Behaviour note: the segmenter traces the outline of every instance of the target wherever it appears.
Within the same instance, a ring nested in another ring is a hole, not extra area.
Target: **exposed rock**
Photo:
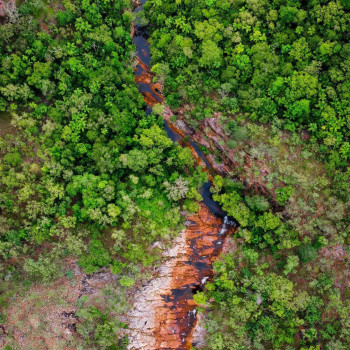
[[[163,117],[167,122],[171,124],[171,118],[174,114],[173,113],[168,106],[165,105],[163,111],[162,115]]]
[[[164,264],[157,270],[157,276],[139,290],[134,297],[133,309],[125,320],[129,325],[129,329],[125,331],[129,338],[128,350],[186,349],[192,349],[192,337],[197,318],[196,305],[193,299],[193,294],[200,290],[206,281],[212,274],[212,264],[224,246],[227,235],[230,231],[225,223],[225,229],[221,229],[224,222],[211,214],[206,206],[202,203],[200,212],[188,218],[185,223],[186,228],[174,242],[171,248],[163,253],[165,260]],[[135,74],[135,80],[138,84],[148,106],[152,107],[157,103],[162,103],[164,99],[161,94],[161,83],[152,83],[153,76],[148,67],[138,58]],[[171,123],[173,112],[164,104],[162,114],[170,129],[182,138],[187,135],[191,135],[195,141],[200,140],[205,147],[210,148],[211,144],[200,134],[188,127],[184,121],[179,118],[175,123]],[[218,172],[226,175],[229,171],[226,165],[217,163],[214,157],[209,157],[203,161],[196,150],[195,145],[181,141],[184,146],[189,147],[196,161],[208,174],[211,180],[211,174],[205,163],[208,159],[210,165]],[[211,133],[208,137],[217,148],[221,147],[219,138],[216,133],[224,134],[215,117],[207,121]]]
[[[196,322],[196,306],[192,296],[212,274],[212,263],[225,245],[226,235],[219,235],[222,225],[222,220],[213,216],[202,203],[201,211],[187,219],[187,227],[173,243],[172,247],[163,254],[166,261],[158,270],[157,277],[153,279],[134,296],[134,306],[128,317],[129,328],[127,332],[130,342],[128,349],[138,350],[179,349],[191,349],[193,328]]]
[[[225,164],[221,163],[217,163],[215,158],[212,154],[208,154],[207,157],[208,160],[211,165],[215,171],[216,172],[222,175],[226,175],[228,174],[230,170],[228,166]]]
[[[117,275],[112,273],[110,270],[106,269],[101,269],[101,270],[95,273],[86,275],[82,278],[81,282],[82,286],[81,290],[80,295],[90,295],[97,294],[106,284],[117,280],[120,277]]]
[[[161,326],[161,320],[158,316],[168,311],[165,307],[162,295],[167,293],[171,289],[172,277],[172,270],[181,258],[181,252],[186,252],[186,241],[184,231],[180,236],[175,240],[172,247],[163,254],[168,259],[158,271],[158,276],[152,280],[135,295],[134,300],[133,308],[129,313],[127,320],[129,324],[128,334],[130,343],[127,349],[136,349],[141,350],[156,349],[157,338],[156,335],[160,332]]]
[[[192,135],[192,139],[196,142],[202,145],[208,149],[210,149],[211,146],[210,145],[209,141],[208,141],[204,138],[202,134],[196,133]]]
[[[197,226],[197,223],[194,221],[190,220],[186,220],[184,224],[186,226]]]
[[[187,126],[185,122],[183,120],[179,119],[177,121],[176,119],[175,125],[177,129],[182,131],[185,134],[189,134],[190,136],[193,132],[193,130]]]
[[[152,243],[152,248],[155,249],[155,248],[162,249],[164,248],[164,244],[163,246],[162,242],[158,241]]]
[[[135,34],[135,26],[134,22],[132,22],[130,34],[130,37],[133,38]]]
[[[206,329],[205,329],[203,324],[204,319],[204,315],[202,313],[198,313],[200,314],[197,314],[197,321],[196,325],[194,329],[192,343],[194,347],[195,345],[196,349],[198,349],[202,348],[205,344]]]
[[[216,118],[205,118],[204,121],[204,126],[206,127],[210,127],[215,134],[222,137],[223,139],[226,136],[221,126],[219,126],[218,119]]]
[[[197,316],[197,320],[193,333],[192,344],[197,348],[195,349],[200,349],[205,346],[205,340],[206,330],[204,326],[205,320],[205,313],[198,313]],[[234,251],[236,249],[236,245],[235,240],[231,237],[233,236],[227,236],[224,241],[223,244],[221,253],[223,254],[226,253]],[[203,282],[203,285],[206,281],[205,278]]]
[[[7,15],[12,13],[16,8],[16,1],[14,0],[0,0],[0,17],[4,17]]]

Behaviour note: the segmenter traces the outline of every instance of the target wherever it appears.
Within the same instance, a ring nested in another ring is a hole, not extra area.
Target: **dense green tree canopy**
[[[258,0],[219,0],[213,1],[167,0],[163,1],[149,0],[145,7],[146,13],[152,23],[150,40],[155,73],[166,65],[165,91],[168,103],[175,107],[185,103],[201,103],[203,108],[223,109],[211,99],[216,93],[216,100],[231,98],[237,102],[234,112],[246,113],[252,120],[275,123],[291,131],[301,127],[309,130],[315,140],[320,140],[322,152],[328,155],[332,166],[346,165],[350,157],[349,138],[350,134],[349,99],[350,44],[348,38],[348,28],[350,24],[350,12],[345,1],[302,1],[276,0],[272,1]],[[203,114],[194,109],[191,116],[201,119]]]
[[[179,200],[186,200],[188,207],[205,176],[196,171],[190,152],[173,144],[162,128],[162,121],[156,116],[145,117],[145,104],[134,80],[132,68],[134,47],[130,35],[132,16],[129,0],[91,2],[87,0],[63,1],[64,6],[49,20],[48,9],[41,2],[28,0],[18,8],[16,20],[4,23],[0,30],[0,111],[13,113],[13,123],[18,129],[17,134],[0,139],[1,153],[0,169],[1,211],[0,256],[6,258],[17,256],[28,249],[27,244],[40,244],[46,241],[62,241],[71,235],[79,239],[75,232],[85,228],[97,239],[105,228],[118,227],[122,233],[114,235],[115,245],[111,252],[96,250],[102,242],[95,241],[81,262],[90,271],[112,262],[110,255],[120,258],[146,261],[143,251],[157,237],[169,237],[181,223]],[[145,245],[141,249],[133,251],[134,242]],[[179,196],[179,180],[184,185]],[[96,258],[100,253],[107,258]]]

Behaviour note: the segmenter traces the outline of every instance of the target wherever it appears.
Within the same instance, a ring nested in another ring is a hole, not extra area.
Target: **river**
[[[236,228],[236,224],[232,219],[227,217],[227,213],[213,200],[210,190],[211,184],[209,180],[200,190],[203,199],[199,213],[187,218],[186,223],[187,228],[181,235],[179,244],[181,252],[185,251],[185,256],[173,254],[170,259],[171,281],[167,289],[163,290],[161,296],[162,306],[156,305],[159,322],[151,322],[153,326],[139,331],[146,333],[148,329],[151,336],[140,341],[131,341],[130,349],[146,349],[150,350],[167,349],[192,349],[192,335],[196,322],[196,305],[193,300],[194,293],[202,290],[206,281],[212,277],[213,269],[212,264],[221,251],[228,233]],[[161,85],[152,83],[153,75],[150,71],[151,57],[148,40],[148,31],[147,26],[143,26],[135,22],[133,40],[136,47],[137,63],[135,70],[135,80],[147,104],[146,115],[151,114],[154,103],[163,103],[164,99],[161,92]],[[213,170],[205,155],[194,141],[184,142],[184,136],[188,139],[190,135],[185,135],[177,130],[164,119],[164,129],[170,139],[190,148],[195,157],[209,174],[213,174]],[[140,11],[147,0],[141,0],[141,5],[135,9],[135,13]],[[139,310],[141,315],[147,315],[147,310]],[[147,345],[147,339],[153,338],[151,343]],[[149,292],[146,286],[145,293]]]

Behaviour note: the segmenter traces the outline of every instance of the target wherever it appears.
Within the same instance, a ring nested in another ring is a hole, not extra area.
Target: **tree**
[[[205,40],[202,45],[202,55],[200,59],[199,60],[199,64],[202,66],[207,66],[213,68],[217,68],[221,66],[223,60],[222,55],[222,51],[213,41],[209,40]]]

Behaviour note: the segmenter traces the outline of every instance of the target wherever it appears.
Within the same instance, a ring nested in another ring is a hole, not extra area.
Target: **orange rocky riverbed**
[[[192,349],[192,335],[196,321],[196,305],[193,299],[193,294],[202,288],[207,279],[212,276],[212,263],[220,253],[227,237],[233,230],[232,226],[223,226],[223,220],[212,215],[206,206],[202,204],[199,213],[187,218],[186,228],[173,243],[172,247],[164,253],[165,263],[158,269],[158,275],[146,285],[135,295],[133,309],[128,316],[129,326],[128,336],[130,340],[129,349],[149,350],[168,349]]]

